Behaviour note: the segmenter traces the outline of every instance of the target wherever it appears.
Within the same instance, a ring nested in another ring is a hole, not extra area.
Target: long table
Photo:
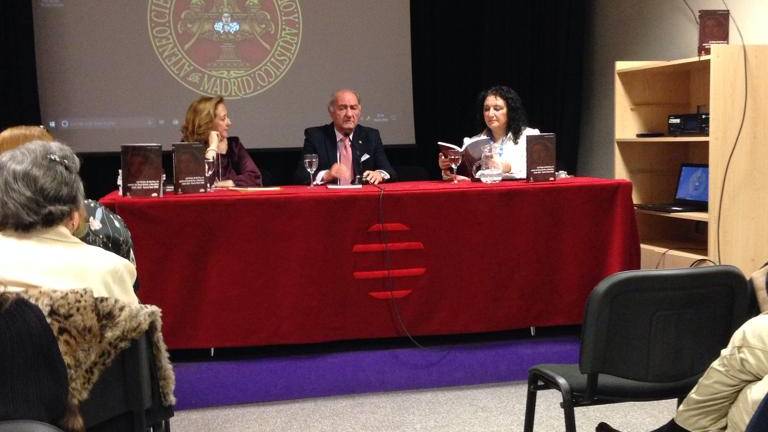
[[[436,181],[394,183],[351,190],[298,186],[248,192],[225,190],[205,194],[169,195],[159,198],[120,197],[115,191],[100,201],[123,217],[133,235],[142,301],[162,307],[165,342],[172,348],[198,348],[310,343],[338,340],[499,331],[534,326],[571,325],[581,323],[585,299],[595,284],[608,274],[639,267],[639,242],[631,198],[631,185],[628,181],[590,178],[568,178],[549,183],[502,182],[497,184],[465,183],[454,184]]]

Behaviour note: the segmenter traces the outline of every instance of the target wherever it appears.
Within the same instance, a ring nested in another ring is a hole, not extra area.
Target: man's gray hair
[[[359,94],[356,90],[350,89],[339,89],[332,94],[330,100],[329,100],[327,108],[329,112],[333,112],[333,109],[336,101],[337,95],[341,92],[350,92],[354,94],[358,102],[358,105],[361,105],[361,100]]]
[[[19,232],[28,232],[36,229],[53,227],[62,223],[70,216],[73,210],[78,210],[83,206],[84,192],[82,182],[78,174],[80,163],[73,151],[67,146],[58,142],[33,141],[0,154],[0,230],[11,230]]]

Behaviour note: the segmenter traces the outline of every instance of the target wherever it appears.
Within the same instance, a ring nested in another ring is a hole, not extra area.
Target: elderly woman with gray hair
[[[139,303],[132,287],[137,273],[131,262],[98,247],[87,245],[73,235],[84,216],[84,190],[79,174],[79,161],[70,148],[58,142],[34,141],[0,154],[0,264],[0,289],[22,289],[32,287],[56,289],[89,288],[96,296],[116,298],[129,303]]]

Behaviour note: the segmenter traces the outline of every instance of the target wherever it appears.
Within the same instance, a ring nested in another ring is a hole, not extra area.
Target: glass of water
[[[457,183],[457,169],[460,164],[462,160],[462,152],[459,150],[452,150],[454,149],[448,151],[448,158],[449,162],[453,169],[454,173],[454,178],[453,183]]]
[[[303,158],[305,168],[309,173],[309,183],[310,187],[314,187],[313,174],[317,169],[318,167],[318,154],[305,154]]]
[[[205,159],[205,174],[206,184],[208,191],[212,191],[217,180],[217,177],[220,177],[220,175],[214,174],[216,170],[216,165],[218,157],[218,153],[213,159]]]
[[[494,167],[495,168],[490,168],[483,170],[479,172],[479,176],[480,180],[484,183],[497,183],[501,181],[503,177],[503,173],[502,173],[501,169]]]

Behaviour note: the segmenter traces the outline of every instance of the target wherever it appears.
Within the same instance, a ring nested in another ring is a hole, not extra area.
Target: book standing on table
[[[122,144],[121,149],[121,162],[120,185],[121,195],[126,196],[159,197],[163,195],[162,144]]]

